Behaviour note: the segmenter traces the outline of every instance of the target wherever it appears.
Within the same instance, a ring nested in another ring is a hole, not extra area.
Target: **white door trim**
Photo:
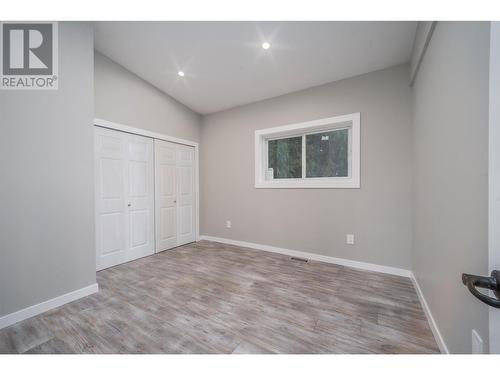
[[[200,217],[199,212],[199,144],[196,142],[184,139],[174,137],[161,133],[154,132],[106,120],[98,118],[94,118],[94,125],[100,127],[116,130],[132,134],[134,134],[156,139],[167,141],[194,147],[195,159],[195,192],[196,206],[195,210],[196,214],[196,218],[195,222],[196,228],[195,236],[197,241],[200,239],[199,228]]]
[[[133,134],[140,135],[155,139],[159,139],[171,142],[187,145],[191,146],[198,147],[198,143],[193,141],[183,139],[170,136],[165,134],[154,132],[139,128],[137,128],[126,125],[97,118],[94,118],[94,125]]]
[[[489,149],[488,174],[489,178],[488,185],[488,241],[489,263],[489,273],[494,269],[500,269],[500,232],[499,228],[500,222],[500,118],[500,111],[498,104],[500,96],[500,22],[491,22],[490,35],[489,100]],[[500,353],[500,310],[489,306],[489,341],[490,353]]]

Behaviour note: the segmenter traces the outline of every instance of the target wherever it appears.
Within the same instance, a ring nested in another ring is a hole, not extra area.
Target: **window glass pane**
[[[302,178],[302,136],[295,137],[273,140],[268,140],[268,167],[273,169],[272,174],[274,179],[285,178]]]
[[[342,129],[321,133],[306,135],[306,177],[348,177],[348,129]]]

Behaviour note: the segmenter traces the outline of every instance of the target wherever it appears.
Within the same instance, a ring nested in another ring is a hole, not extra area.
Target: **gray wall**
[[[2,134],[0,138],[0,193],[2,205],[0,212],[0,316],[10,313],[60,295],[95,283],[94,185],[93,156],[93,131],[92,122],[94,115],[93,90],[93,32],[90,23],[59,23],[59,91],[0,91],[0,125]]]
[[[201,167],[201,234],[246,241],[391,266],[409,268],[412,239],[412,155],[410,111],[409,65],[401,65],[396,67],[259,102],[203,117],[202,128]],[[361,189],[254,189],[254,130],[350,113],[361,112]],[[355,233],[356,245],[345,245],[346,233]],[[225,220],[232,220],[232,229],[225,229]]]
[[[450,352],[462,353],[471,351],[471,329],[477,329],[485,342],[488,338],[487,307],[475,299],[461,283],[461,272],[487,275],[487,222],[488,112],[489,23],[438,22],[419,71],[413,91],[415,165],[415,229],[412,262],[414,272]]]
[[[172,136],[198,142],[200,138],[200,116],[191,110],[108,58],[96,51],[95,56],[95,117]]]

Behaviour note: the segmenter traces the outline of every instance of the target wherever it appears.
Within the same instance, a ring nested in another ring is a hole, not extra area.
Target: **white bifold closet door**
[[[153,139],[117,131],[95,127],[96,215],[96,234],[97,270],[99,270],[155,253],[154,252],[154,180]]]
[[[156,252],[158,252],[195,241],[196,237],[195,217],[196,211],[195,180],[195,158],[194,147],[182,145],[170,142],[155,139],[155,177],[156,247]]]

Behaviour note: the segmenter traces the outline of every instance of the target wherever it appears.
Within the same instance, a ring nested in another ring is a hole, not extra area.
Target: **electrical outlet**
[[[484,354],[484,348],[483,341],[479,334],[478,334],[476,330],[472,330],[472,354]]]
[[[226,222],[226,228],[231,228],[231,224],[232,225],[230,220],[229,220],[227,221]]]
[[[353,245],[355,241],[354,240],[354,234],[347,234],[346,237],[346,243],[350,245]]]

